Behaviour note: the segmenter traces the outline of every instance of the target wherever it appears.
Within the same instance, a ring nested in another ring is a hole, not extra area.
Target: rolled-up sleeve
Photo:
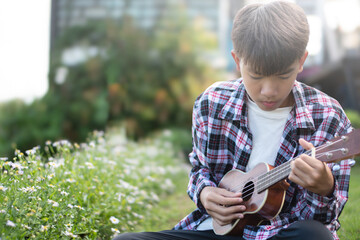
[[[200,210],[206,212],[200,200],[200,194],[204,187],[209,186],[216,186],[215,180],[211,175],[208,167],[207,158],[207,139],[208,141],[207,132],[207,118],[208,120],[206,101],[203,100],[203,94],[196,99],[193,110],[192,129],[193,147],[192,151],[189,155],[189,159],[192,166],[188,188],[188,194],[195,203]]]
[[[326,224],[331,231],[336,231],[340,226],[338,219],[348,199],[349,184],[350,178],[350,172],[351,168],[349,164],[351,159],[347,159],[336,163],[340,168],[340,169],[334,171],[333,168],[335,163],[328,163],[328,165],[331,170],[334,177],[334,190],[331,196],[322,196],[314,193],[302,188],[300,190],[303,196],[297,205],[299,215],[301,219],[314,219]],[[352,127],[345,114],[340,114],[338,118],[330,118],[325,120],[323,126],[336,126],[336,129],[332,131],[327,130],[327,133],[335,131],[336,135],[343,135],[352,131]],[[328,124],[331,120],[332,124]]]

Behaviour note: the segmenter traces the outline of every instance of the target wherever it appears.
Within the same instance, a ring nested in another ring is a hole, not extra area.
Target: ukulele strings
[[[270,183],[279,181],[284,178],[284,176],[288,175],[290,170],[288,166],[292,160],[296,159],[295,157],[284,164],[278,167],[278,169],[274,171],[270,171],[263,174],[258,178],[258,184],[260,191],[264,190],[270,186],[274,184]],[[322,153],[316,155],[316,159],[327,155],[333,153],[340,151],[343,151],[342,147],[337,149],[332,150]],[[321,151],[321,148],[317,149]],[[328,146],[331,144],[327,145]]]
[[[264,190],[274,184],[271,181],[275,179],[276,182],[280,181],[283,177],[283,174],[287,172],[288,171],[288,167],[291,161],[296,159],[294,158],[292,159],[291,159],[280,167],[278,170],[274,171],[270,171],[263,174],[258,177],[259,180],[257,184],[258,188]],[[256,187],[250,187],[245,190],[242,194],[244,194],[242,198],[246,198],[252,195],[255,188]],[[232,191],[238,192],[237,191],[243,188],[243,184],[236,186]],[[327,155],[325,154],[327,153],[322,153],[316,156],[317,157],[321,157]],[[341,150],[339,149],[335,150],[334,150],[327,152],[328,153],[339,151]],[[308,155],[310,155],[307,153],[303,153]],[[240,189],[234,189],[237,188],[240,187]],[[264,184],[265,179],[266,181]]]
[[[334,142],[329,142],[320,146],[316,148],[316,151],[319,151],[327,147],[340,141],[342,140],[340,139]],[[283,168],[292,161],[296,159],[299,155],[296,157],[291,159],[283,164],[279,166],[278,165],[278,169]],[[269,173],[273,175],[273,171],[268,171],[268,172],[265,173],[259,176],[258,178],[262,178],[269,174]],[[307,150],[306,152],[302,153],[310,156],[312,152],[312,148],[311,150]],[[243,184],[238,184],[240,185],[236,185],[232,190],[236,191],[236,188],[241,187],[242,187]],[[321,157],[324,156],[325,153],[324,153],[317,155],[317,157]],[[277,172],[277,170],[274,171],[275,172]],[[332,153],[334,151],[333,149]],[[337,151],[336,149],[335,151]]]
[[[271,170],[259,176],[257,179],[264,178],[268,176],[270,179],[275,177],[282,176],[282,172],[283,174],[287,169],[287,168],[291,161],[295,160],[298,156],[296,157],[291,159],[283,164],[279,166],[279,172],[278,170],[274,171]],[[252,187],[248,188],[242,193],[242,197],[243,199],[248,197],[252,195],[255,188],[254,185]],[[341,138],[336,141],[332,142],[329,142],[318,147],[315,149],[318,151],[330,146],[343,140]],[[236,192],[242,189],[244,184],[242,183],[237,185],[233,188],[229,191]],[[325,153],[321,153],[315,156],[317,157],[321,157],[326,155],[326,154],[338,151],[341,151],[341,149],[334,149],[336,150],[329,151]],[[308,150],[303,153],[309,156],[311,156],[312,150]],[[258,186],[259,185],[263,185],[263,180],[259,180]],[[284,168],[286,169],[284,171],[283,167]]]

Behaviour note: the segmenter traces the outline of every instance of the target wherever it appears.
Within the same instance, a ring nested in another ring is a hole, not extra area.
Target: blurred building
[[[217,67],[225,67],[227,63],[228,57],[225,53],[230,49],[229,35],[231,18],[234,14],[234,8],[240,8],[245,2],[241,0],[143,0],[52,0],[51,23],[51,34],[50,49],[54,48],[56,40],[67,28],[78,25],[83,25],[92,20],[109,19],[119,19],[125,15],[131,16],[139,27],[146,29],[151,29],[160,17],[171,17],[168,11],[169,7],[177,6],[181,7],[189,18],[193,19],[201,17],[204,21],[204,25],[205,29],[215,34],[217,38],[218,45],[218,49],[211,53],[213,61],[212,64]]]
[[[325,92],[339,100],[342,105],[346,108],[360,109],[360,75],[359,71],[360,31],[360,1],[356,0],[292,0],[303,8],[307,14],[310,26],[310,39],[308,47],[309,54],[303,73],[299,74],[298,79],[312,85],[316,86]],[[200,17],[205,21],[204,27],[216,35],[218,44],[217,48],[207,54],[207,59],[211,59],[211,63],[214,67],[225,68],[230,71],[234,71],[235,67],[230,52],[232,45],[230,35],[232,27],[232,20],[238,10],[246,4],[258,2],[269,2],[269,0],[166,0],[52,0],[51,27],[51,49],[53,49],[55,41],[67,28],[77,25],[82,25],[92,20],[103,19],[119,19],[125,14],[131,16],[139,27],[146,29],[151,29],[158,18],[165,16],[170,17],[167,10],[170,5],[180,6],[191,20]],[[72,65],[75,58],[74,54],[81,59],[81,49],[66,51],[67,57],[63,57],[64,65]]]
[[[310,39],[308,47],[310,58],[307,59],[307,64],[302,72],[298,77],[298,79],[310,85],[314,86],[337,99],[345,109],[352,109],[360,111],[360,13],[360,1],[356,0],[319,0],[315,1],[307,0],[296,1],[306,10],[310,26]]]

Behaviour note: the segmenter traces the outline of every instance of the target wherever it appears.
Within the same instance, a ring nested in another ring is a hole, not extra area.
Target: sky
[[[35,1],[23,0],[0,0],[0,102],[8,101],[15,98],[20,98],[29,103],[36,98],[40,98],[46,93],[48,86],[48,78],[47,80],[49,61],[50,20],[51,0],[39,0]]]

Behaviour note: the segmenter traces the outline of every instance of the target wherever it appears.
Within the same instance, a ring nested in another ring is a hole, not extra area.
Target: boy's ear
[[[237,56],[234,50],[231,50],[231,54],[236,64],[236,68],[240,73],[240,60]]]
[[[303,66],[306,59],[308,55],[308,51],[306,50],[303,56],[300,58],[299,62],[300,66],[299,64],[299,69],[298,73],[302,72],[303,70]]]

